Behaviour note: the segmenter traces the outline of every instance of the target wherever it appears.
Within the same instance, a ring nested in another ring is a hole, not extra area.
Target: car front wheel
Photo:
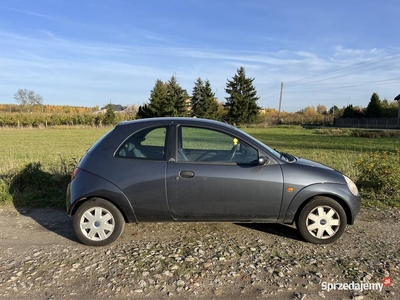
[[[296,221],[296,225],[303,238],[308,241],[315,244],[326,244],[331,243],[340,238],[346,228],[347,222],[346,214],[342,206],[336,201],[327,197],[320,196],[314,198],[302,208]]]
[[[76,235],[82,243],[91,246],[104,246],[113,243],[122,233],[125,225],[125,221],[120,211],[113,204],[106,200],[102,199],[91,199],[81,205],[76,212],[73,220],[74,230]]]

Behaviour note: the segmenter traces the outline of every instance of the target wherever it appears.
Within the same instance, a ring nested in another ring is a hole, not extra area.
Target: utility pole
[[[281,122],[280,119],[280,115],[281,107],[282,99],[283,85],[284,85],[283,82],[281,82],[280,95],[279,107],[278,114],[278,124],[282,123]]]

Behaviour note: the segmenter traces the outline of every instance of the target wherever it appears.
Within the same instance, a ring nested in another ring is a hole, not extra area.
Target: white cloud
[[[334,57],[353,58],[364,58],[380,56],[387,54],[385,50],[376,48],[370,49],[354,49],[346,48],[341,45],[339,45],[335,47],[335,52],[333,55]]]
[[[334,103],[339,106],[346,105],[350,96],[355,105],[366,106],[371,94],[376,91],[383,97],[392,98],[398,94],[398,85],[380,82],[385,79],[399,77],[399,56],[386,54],[385,49],[351,49],[338,45],[332,53],[319,53],[308,50],[293,51],[285,49],[274,52],[268,51],[242,51],[220,48],[172,47],[158,39],[158,43],[147,46],[142,44],[118,44],[66,38],[48,30],[36,30],[37,36],[30,36],[2,30],[0,34],[0,47],[3,51],[0,61],[0,77],[2,81],[1,89],[5,91],[4,95],[12,95],[19,88],[30,88],[43,95],[46,103],[57,104],[103,105],[111,100],[115,103],[129,104],[129,100],[139,104],[147,100],[156,79],[168,80],[175,72],[182,86],[190,93],[197,78],[209,79],[220,100],[224,100],[224,90],[227,79],[231,79],[240,66],[244,66],[248,77],[255,78],[254,83],[261,97],[259,105],[266,107],[277,107],[280,81],[284,82],[283,110],[298,110],[307,106],[322,104],[329,106]],[[0,102],[12,102],[9,97],[0,95]],[[350,87],[352,82],[360,86]]]

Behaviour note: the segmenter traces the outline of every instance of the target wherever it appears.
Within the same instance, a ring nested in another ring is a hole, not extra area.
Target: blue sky
[[[381,98],[391,100],[400,93],[400,5],[398,0],[309,1],[227,0],[149,0],[145,1],[125,0],[0,0],[0,103],[16,103],[12,96],[20,88],[30,89],[42,95],[45,105],[103,106],[109,103],[128,105],[146,103],[157,78],[167,82],[174,74],[190,95],[197,78],[208,79],[219,101],[224,101],[226,81],[232,78],[240,66],[244,66],[248,77],[253,78],[259,97],[258,106],[278,109],[280,83],[284,81],[282,111],[297,111],[308,106],[325,105],[328,109],[335,104],[340,107],[350,104],[366,107],[373,92],[377,92]]]

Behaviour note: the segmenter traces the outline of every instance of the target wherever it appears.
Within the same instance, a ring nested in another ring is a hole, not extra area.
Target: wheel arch
[[[351,219],[352,221],[352,214],[350,208],[346,202],[338,196],[330,194],[318,194],[308,198],[305,202],[301,203],[293,217],[293,220],[289,223],[293,223],[298,218],[300,213],[302,210],[309,202],[318,197],[324,197],[329,198],[337,202],[342,207],[346,214],[347,224],[350,225],[352,224]]]
[[[295,195],[292,200],[288,205],[282,221],[284,223],[293,223],[296,219],[304,206],[316,197],[321,196],[333,199],[341,205],[345,212],[347,220],[347,224],[352,225],[354,222],[356,214],[358,213],[359,207],[358,205],[351,205],[354,196],[350,192],[345,185],[333,184],[318,184],[316,185],[308,186]]]
[[[111,203],[112,204],[119,210],[123,217],[126,223],[132,222],[131,221],[128,217],[125,211],[116,201],[112,201],[111,199],[107,199],[106,197],[98,196],[92,196],[90,197],[82,198],[75,202],[71,212],[71,216],[75,215],[76,212],[81,205],[89,201],[98,199],[102,199]]]

